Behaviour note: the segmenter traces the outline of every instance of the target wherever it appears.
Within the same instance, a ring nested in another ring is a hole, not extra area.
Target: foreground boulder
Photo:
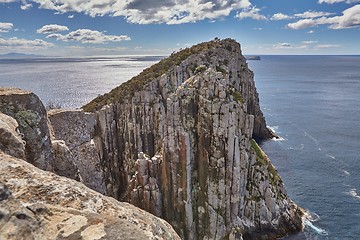
[[[82,239],[86,240],[107,239],[180,239],[170,225],[164,221],[152,215],[129,204],[119,202],[112,198],[104,196],[86,187],[80,183],[39,169],[24,161],[0,152],[0,239],[14,240],[21,239]]]
[[[43,104],[35,94],[30,92],[15,88],[0,88],[0,112],[12,117],[17,121],[19,130],[26,144],[25,147],[25,160],[42,169],[51,169],[51,162],[53,158],[51,147],[51,142],[46,110]]]

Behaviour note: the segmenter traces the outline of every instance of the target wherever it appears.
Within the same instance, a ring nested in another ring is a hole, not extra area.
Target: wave
[[[329,154],[326,154],[326,156],[334,160],[337,159],[335,157]]]
[[[310,221],[306,219],[304,222],[305,226],[306,226],[310,228],[316,232],[317,234],[321,235],[326,236],[328,235],[327,231],[321,228],[316,226]]]
[[[312,230],[319,235],[327,236],[328,234],[326,230],[321,228],[317,226],[315,226],[314,222],[316,222],[320,220],[320,217],[316,213],[308,211],[305,212],[304,221],[304,225]]]
[[[277,137],[273,137],[272,140],[275,141],[283,141],[287,139],[285,139],[279,135],[278,131],[279,127],[277,126],[267,126],[267,128],[268,128],[273,132],[275,133]]]
[[[348,192],[349,195],[357,199],[360,199],[360,197],[357,193],[356,190],[358,190],[354,188],[352,189]]]
[[[296,148],[292,147],[289,147],[288,150],[300,150],[304,149],[304,144],[300,144],[300,147]]]

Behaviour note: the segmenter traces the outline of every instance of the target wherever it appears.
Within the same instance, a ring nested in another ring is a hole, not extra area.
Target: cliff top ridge
[[[229,38],[221,40],[216,37],[214,40],[207,42],[200,43],[191,47],[183,49],[175,53],[173,53],[168,57],[163,59],[159,62],[144,70],[139,74],[128,81],[123,83],[109,92],[94,99],[90,102],[82,107],[83,111],[92,112],[100,109],[105,105],[112,103],[125,101],[133,96],[135,92],[142,90],[145,85],[149,82],[161,76],[168,71],[174,67],[179,65],[185,60],[192,55],[201,53],[202,52],[210,51],[211,49],[222,48],[232,52],[235,49],[240,49],[240,44],[234,40]]]

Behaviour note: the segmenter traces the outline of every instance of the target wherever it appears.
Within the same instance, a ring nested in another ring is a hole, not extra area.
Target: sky
[[[360,0],[219,0],[213,1],[199,0],[37,0],[0,0],[0,54],[13,52],[37,54],[51,56],[94,56],[117,55],[165,55],[200,42],[208,41],[215,38],[233,38],[241,44],[243,53],[248,54],[360,54]]]

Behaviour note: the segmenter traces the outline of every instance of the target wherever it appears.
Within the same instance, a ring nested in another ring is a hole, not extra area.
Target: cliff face
[[[301,212],[287,195],[283,184],[275,169],[257,145],[252,137],[269,139],[273,134],[266,128],[265,120],[260,110],[258,96],[253,79],[253,73],[248,69],[245,58],[241,55],[240,45],[232,40],[227,39],[222,41],[217,40],[201,44],[174,54],[110,93],[95,100],[83,108],[87,110],[98,109],[95,113],[97,120],[93,137],[99,150],[99,161],[102,167],[107,194],[129,202],[169,221],[183,239],[195,239],[233,237],[257,238],[281,236],[301,229]],[[152,71],[168,65],[169,60],[176,63],[165,70],[161,76],[154,75]]]

